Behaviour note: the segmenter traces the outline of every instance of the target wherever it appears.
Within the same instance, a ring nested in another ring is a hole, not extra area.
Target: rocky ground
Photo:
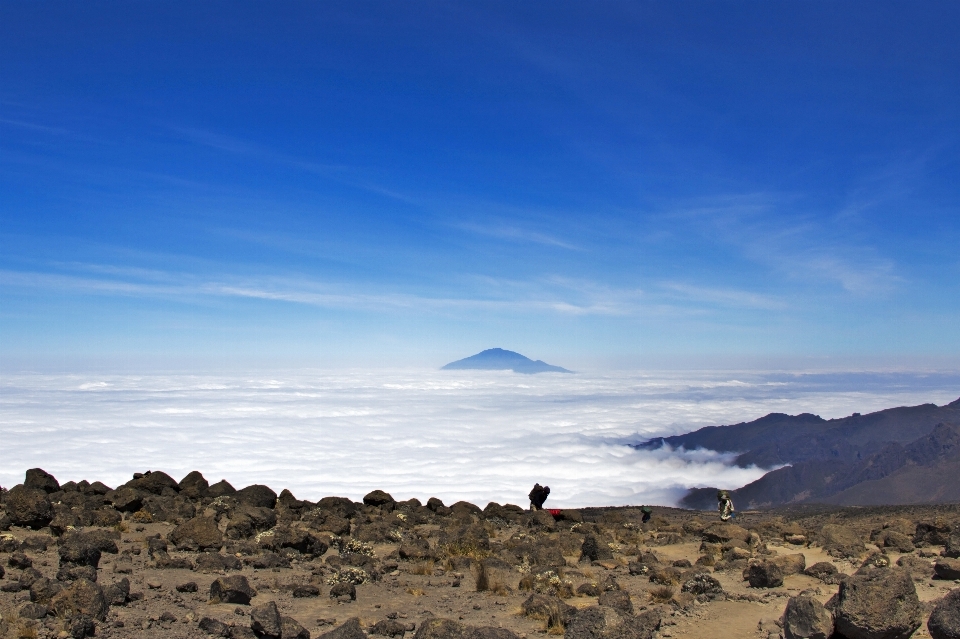
[[[259,485],[236,490],[224,482],[211,485],[197,472],[178,482],[161,472],[146,473],[117,488],[86,482],[63,484],[39,469],[32,469],[22,484],[0,494],[0,637],[240,637],[366,639],[370,635],[424,639],[516,639],[551,633],[577,639],[640,639],[654,637],[846,637],[850,639],[960,636],[960,509],[955,506],[844,508],[809,507],[740,513],[733,523],[720,523],[715,513],[657,508],[646,524],[637,508],[594,508],[533,513],[511,505],[442,504],[439,500],[397,502],[380,490],[368,494],[362,504],[331,496],[313,504]]]

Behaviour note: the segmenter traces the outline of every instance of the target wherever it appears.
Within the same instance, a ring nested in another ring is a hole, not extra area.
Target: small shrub
[[[423,561],[415,564],[411,567],[410,572],[411,574],[420,575],[432,575],[435,567],[434,561]]]
[[[667,586],[662,586],[651,589],[648,594],[654,603],[665,603],[671,600],[674,594],[674,588]]]

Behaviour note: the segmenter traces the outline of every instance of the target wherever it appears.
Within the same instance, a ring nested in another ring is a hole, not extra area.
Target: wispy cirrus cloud
[[[668,296],[686,301],[731,307],[737,307],[767,310],[782,310],[788,307],[782,299],[749,291],[730,288],[718,288],[694,285],[680,282],[661,282],[660,287]]]
[[[851,237],[841,222],[850,212],[844,209],[831,216],[805,214],[798,198],[787,194],[761,192],[757,193],[708,198],[677,208],[666,216],[673,222],[684,222],[712,242],[733,247],[745,258],[768,268],[772,272],[795,282],[808,283],[831,283],[848,293],[860,296],[884,295],[893,291],[905,281],[898,273],[895,261],[882,255],[879,249],[864,240]]]
[[[492,223],[483,224],[471,222],[456,224],[457,229],[473,234],[507,241],[538,244],[548,246],[580,251],[584,249],[572,243],[543,232],[524,228],[515,224],[503,223]]]
[[[479,311],[497,313],[536,313],[549,312],[565,315],[629,315],[639,312],[639,292],[614,289],[595,283],[565,281],[560,278],[495,284],[488,277],[475,280],[485,285],[474,287],[465,295],[424,295],[361,284],[352,284],[292,276],[252,277],[230,276],[206,277],[193,274],[101,265],[83,265],[71,273],[32,271],[0,270],[0,287],[32,291],[53,289],[73,294],[136,297],[200,302],[218,298],[250,299],[304,305],[318,308],[347,309],[378,313],[401,311],[448,313]]]

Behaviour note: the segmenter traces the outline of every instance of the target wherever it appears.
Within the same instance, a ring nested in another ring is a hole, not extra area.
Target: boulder
[[[783,573],[779,566],[772,562],[762,562],[749,565],[745,572],[745,578],[749,583],[751,588],[773,588],[783,586]]]
[[[37,579],[31,586],[29,595],[32,602],[47,605],[55,595],[59,593],[64,587],[57,581],[46,578]]]
[[[171,477],[161,471],[147,471],[144,475],[128,482],[123,486],[136,490],[155,495],[174,495],[180,491],[178,483]]]
[[[363,502],[365,505],[376,506],[386,506],[394,504],[395,502],[394,498],[388,493],[382,490],[377,489],[372,491],[363,497]]]
[[[634,615],[634,609],[629,593],[623,590],[610,590],[601,593],[598,599],[598,605],[613,608],[626,615]]]
[[[225,571],[238,571],[242,570],[242,563],[235,555],[225,555],[213,552],[199,554],[193,569],[199,572],[209,573]]]
[[[680,591],[690,593],[694,595],[705,595],[712,598],[723,595],[724,593],[722,586],[718,580],[705,573],[698,573],[683,583]]]
[[[18,485],[9,490],[6,494],[4,502],[4,508],[12,525],[38,529],[48,525],[52,521],[54,514],[53,508],[47,493],[43,490],[26,488],[22,485]]]
[[[660,628],[661,619],[659,610],[650,610],[636,616],[626,615],[612,608],[600,606],[586,608],[580,611],[567,623],[564,633],[565,639],[652,639]]]
[[[403,637],[406,632],[406,628],[405,624],[399,622],[394,619],[387,619],[376,622],[370,630],[370,634],[389,637]]]
[[[328,632],[321,634],[318,639],[367,639],[367,635],[360,626],[359,619],[355,617],[349,619],[338,627]],[[428,621],[421,625],[421,630],[423,625],[430,622]],[[419,639],[420,634],[418,630],[417,638]]]
[[[519,575],[509,563],[495,557],[488,557],[480,561],[478,575],[476,581],[476,591],[489,591],[494,592],[511,591],[515,589],[519,580]]]
[[[114,583],[109,585],[103,589],[105,599],[110,606],[121,606],[126,604],[129,599],[130,589],[130,583],[128,578],[125,577]]]
[[[912,578],[907,571],[897,568],[863,568],[842,582],[835,598],[834,614],[836,631],[848,639],[907,639],[922,623],[922,611]]]
[[[234,495],[237,491],[230,483],[225,480],[222,480],[214,484],[209,487],[206,492],[207,497],[215,498],[228,495]]]
[[[783,630],[785,639],[827,639],[833,634],[834,628],[833,618],[829,611],[816,599],[809,596],[801,595],[789,599],[783,616]]]
[[[295,598],[309,598],[318,597],[320,594],[320,590],[317,586],[310,584],[302,584],[295,587],[292,592],[292,596]]]
[[[482,627],[468,628],[464,639],[519,639],[519,635],[505,628],[487,626]]]
[[[117,511],[131,513],[139,512],[143,506],[143,499],[147,493],[127,486],[122,486],[110,492],[105,496]]]
[[[956,559],[947,557],[942,557],[935,562],[934,567],[934,572],[937,578],[947,580],[953,580],[960,579],[960,559]]]
[[[209,635],[217,637],[231,637],[230,626],[216,619],[209,617],[202,617],[198,624],[199,629],[205,632]]]
[[[806,566],[805,557],[801,552],[795,554],[774,556],[768,560],[778,566],[784,576],[799,574],[804,571]]]
[[[101,621],[105,620],[109,608],[102,588],[92,581],[85,579],[78,579],[69,587],[61,591],[52,597],[49,607],[56,615],[69,619],[74,619],[84,616]]]
[[[429,618],[421,623],[414,636],[414,639],[465,639],[471,629],[465,625],[453,620],[442,618]],[[327,639],[361,639],[352,637],[346,638],[337,637]]]
[[[60,485],[54,476],[39,468],[34,468],[26,471],[25,480],[23,486],[28,489],[37,490],[41,490],[49,494],[61,490]]]
[[[282,639],[311,639],[311,633],[293,618],[288,616],[281,616],[281,635]]]
[[[580,561],[592,561],[613,559],[613,555],[611,549],[606,544],[599,542],[595,536],[591,535],[586,535],[582,544],[581,549]]]
[[[61,567],[72,566],[89,566],[95,569],[98,567],[101,556],[101,552],[98,547],[88,542],[81,536],[69,539],[65,544],[60,547],[58,551]]]
[[[430,497],[426,503],[426,507],[431,511],[436,512],[440,509],[445,508],[444,502],[438,498],[434,497]]]
[[[347,582],[343,582],[332,585],[329,596],[332,599],[348,599],[354,601],[356,600],[356,589],[355,584]]]
[[[191,499],[198,499],[207,496],[209,486],[208,482],[199,471],[192,471],[185,476],[178,484],[180,494]]]
[[[817,562],[803,571],[806,575],[814,577],[822,580],[827,577],[839,573],[837,568],[832,562]]]
[[[21,606],[17,611],[18,618],[37,620],[42,619],[48,615],[48,609],[44,605],[31,602],[27,602]]]
[[[234,496],[242,503],[248,504],[255,507],[262,508],[273,509],[277,500],[277,494],[267,486],[255,484],[246,487],[236,492]]]
[[[223,603],[248,605],[252,597],[256,596],[257,592],[250,585],[246,577],[242,575],[235,575],[217,578],[210,586],[210,601],[216,603]]]
[[[920,522],[916,525],[916,529],[912,540],[915,545],[943,545],[947,543],[952,530],[951,525],[942,519],[937,519],[933,521]]]
[[[252,609],[250,614],[251,620],[251,629],[259,635],[276,639],[279,639],[281,635],[281,617],[276,604],[273,600]]]
[[[442,547],[448,547],[453,550],[466,552],[473,551],[486,551],[490,549],[489,533],[484,527],[476,524],[469,524],[453,528],[443,529],[439,534],[438,545]]]
[[[715,543],[724,544],[733,541],[737,541],[745,543],[750,539],[750,533],[745,529],[735,524],[727,523],[714,523],[703,530],[702,535],[703,541],[710,543]]]
[[[179,549],[186,550],[219,550],[223,545],[223,536],[213,518],[201,516],[191,519],[176,527],[168,536],[169,541]]]
[[[33,563],[32,559],[24,553],[20,551],[13,552],[8,559],[8,566],[17,569],[21,570],[32,567]]]
[[[944,543],[945,547],[941,554],[946,557],[955,558],[960,558],[960,531],[951,533]]]
[[[960,639],[960,589],[954,589],[947,593],[936,605],[928,620],[927,627],[932,639]]]
[[[825,524],[820,531],[821,545],[826,552],[832,556],[846,558],[852,557],[857,558],[864,554],[865,548],[862,537],[849,527],[833,524]]]
[[[890,529],[885,529],[878,534],[874,540],[878,546],[886,548],[892,548],[901,553],[907,553],[915,551],[915,546],[910,537],[900,532]]]

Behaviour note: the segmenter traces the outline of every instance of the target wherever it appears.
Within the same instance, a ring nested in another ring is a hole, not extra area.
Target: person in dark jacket
[[[541,486],[537,482],[530,492],[528,496],[530,500],[530,510],[532,511],[541,510],[545,501],[550,494],[550,490],[549,486]]]

